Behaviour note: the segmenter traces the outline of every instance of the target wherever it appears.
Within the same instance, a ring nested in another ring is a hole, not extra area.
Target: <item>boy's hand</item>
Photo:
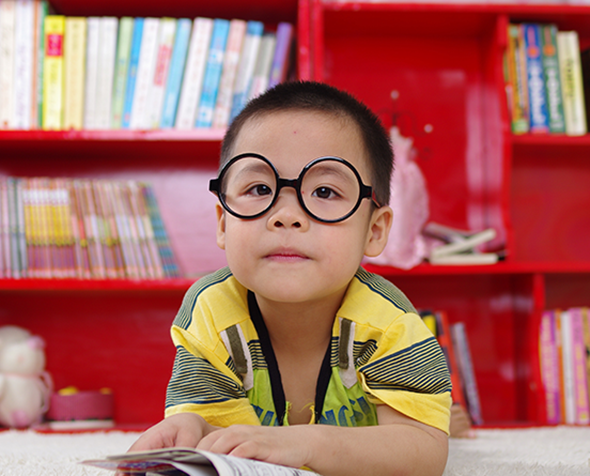
[[[240,457],[254,459],[261,461],[299,468],[306,465],[311,459],[309,439],[309,433],[310,425],[298,425],[287,427],[270,427],[243,425],[234,425],[211,433],[202,439],[197,446],[197,449]]]
[[[194,448],[204,436],[218,428],[209,425],[201,416],[191,413],[180,413],[171,416],[163,420],[143,433],[137,441],[130,447],[128,451],[142,451],[179,446],[190,447]]]

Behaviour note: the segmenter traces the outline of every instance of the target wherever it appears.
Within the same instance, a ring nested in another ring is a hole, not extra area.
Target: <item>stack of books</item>
[[[528,133],[582,135],[587,133],[587,113],[590,91],[584,92],[584,80],[589,83],[590,77],[584,77],[581,69],[586,68],[586,76],[590,76],[590,50],[581,54],[578,33],[574,31],[558,31],[556,25],[550,24],[522,23],[524,24],[510,24],[508,28],[508,43],[505,72],[507,93],[513,133],[518,134]]]
[[[8,177],[0,179],[0,278],[8,278],[157,279],[177,277],[179,273],[152,187],[142,182],[59,178],[23,178]]]
[[[544,386],[546,404],[547,424],[575,424],[586,425],[590,423],[590,407],[589,394],[590,374],[590,313],[587,307],[575,307],[565,310],[548,310],[544,312],[541,319],[539,337],[539,352],[542,382]]]
[[[49,14],[46,0],[0,0],[0,129],[93,130],[126,129],[146,130],[159,129],[225,128],[249,100],[289,77],[292,65],[293,25],[280,22],[272,31],[259,21],[199,17],[193,20],[185,18],[77,17]]]

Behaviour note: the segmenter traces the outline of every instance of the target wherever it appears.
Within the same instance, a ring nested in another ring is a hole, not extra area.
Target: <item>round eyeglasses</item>
[[[341,158],[329,156],[315,159],[305,166],[297,179],[282,179],[273,164],[263,156],[252,152],[234,156],[222,169],[218,177],[210,181],[209,190],[217,195],[223,207],[231,214],[242,219],[255,219],[269,211],[277,201],[281,187],[293,187],[296,191],[299,203],[305,212],[315,220],[325,223],[336,223],[346,219],[356,212],[364,198],[371,199],[377,207],[381,206],[377,201],[372,187],[363,184],[359,173],[352,164]]]

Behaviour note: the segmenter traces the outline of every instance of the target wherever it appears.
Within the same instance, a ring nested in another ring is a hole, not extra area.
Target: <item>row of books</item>
[[[280,22],[273,31],[258,21],[198,17],[193,20],[185,18],[73,17],[51,14],[46,0],[0,0],[0,128],[19,129],[78,130],[135,129],[142,130],[174,128],[186,130],[194,128],[224,128],[249,100],[267,89],[288,78],[292,64],[293,25]]]
[[[539,354],[542,380],[544,387],[546,403],[547,422],[551,424],[580,424],[585,425],[590,423],[590,404],[589,399],[590,387],[590,313],[587,307],[575,307],[565,310],[548,310],[544,312],[541,319],[539,337]]]
[[[483,419],[480,399],[470,346],[464,322],[450,323],[445,311],[420,310],[419,313],[424,322],[435,336],[444,353],[451,377],[452,389],[452,399],[454,404],[458,404],[467,410],[474,424],[483,424]]]
[[[30,178],[0,177],[0,277],[5,278],[152,279],[176,278],[179,273],[152,187],[148,184],[130,180],[126,181],[36,177]]]
[[[587,111],[590,107],[586,104],[590,98],[590,90],[584,92],[584,80],[590,81],[590,71],[586,71],[586,79],[582,73],[583,63],[590,69],[590,50],[581,53],[578,33],[574,31],[558,31],[555,24],[522,23],[508,25],[508,45],[506,57],[506,72],[508,100],[513,134],[532,133],[564,133],[568,135],[583,135],[587,133]]]

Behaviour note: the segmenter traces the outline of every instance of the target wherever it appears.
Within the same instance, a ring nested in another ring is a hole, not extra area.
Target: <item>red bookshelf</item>
[[[582,46],[590,46],[590,7],[561,5],[426,4],[303,0],[242,2],[237,0],[156,2],[152,0],[122,2],[57,0],[51,2],[57,11],[68,15],[197,16],[255,19],[270,23],[289,21],[298,25],[298,77],[324,81],[352,92],[377,112],[387,127],[397,124],[404,135],[413,137],[430,195],[431,220],[462,228],[480,229],[492,226],[499,232],[495,245],[506,249],[506,259],[494,266],[433,266],[424,264],[410,270],[366,265],[392,281],[419,307],[445,310],[451,322],[465,321],[470,340],[486,425],[537,425],[546,422],[536,347],[538,325],[542,309],[589,304],[590,291],[590,193],[590,137],[511,135],[502,72],[507,24],[511,21],[546,21],[579,31]],[[139,179],[152,182],[177,259],[185,278],[163,281],[0,280],[0,325],[19,324],[47,339],[47,366],[59,388],[73,384],[82,389],[111,388],[116,396],[116,421],[121,426],[153,424],[162,417],[165,391],[174,355],[168,331],[185,291],[199,276],[224,264],[223,253],[215,246],[214,196],[207,191],[208,180],[215,175],[222,131],[51,131],[0,131],[0,175]]]
[[[590,181],[590,136],[511,135],[504,85],[502,61],[506,43],[506,27],[512,21],[554,22],[561,30],[577,29],[582,48],[590,46],[590,7],[562,5],[428,4],[368,2],[335,2],[310,0],[312,77],[351,91],[378,113],[387,126],[397,124],[403,135],[413,137],[430,195],[430,219],[461,228],[480,229],[493,226],[500,236],[495,245],[505,250],[507,259],[493,266],[432,266],[424,264],[407,271],[388,267],[366,266],[397,284],[418,307],[445,309],[451,322],[465,321],[470,340],[486,425],[543,424],[546,420],[537,356],[538,323],[543,309],[587,304],[590,293],[590,195],[587,188]]]

